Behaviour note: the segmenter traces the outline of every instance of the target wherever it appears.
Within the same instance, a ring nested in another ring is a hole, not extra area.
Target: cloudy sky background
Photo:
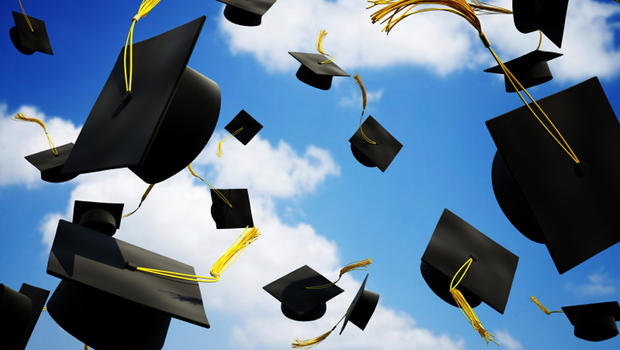
[[[297,323],[282,316],[279,303],[260,287],[306,263],[331,279],[346,262],[373,257],[367,288],[382,295],[378,307],[365,332],[350,324],[341,336],[334,334],[318,347],[326,349],[477,349],[486,346],[457,309],[444,303],[429,290],[419,274],[419,261],[443,208],[449,209],[521,257],[504,316],[484,305],[475,309],[486,328],[495,334],[505,349],[618,349],[619,338],[593,344],[573,337],[569,321],[562,315],[545,316],[527,299],[534,293],[548,308],[620,299],[619,246],[614,246],[560,277],[545,248],[527,240],[510,225],[495,202],[490,183],[490,167],[495,148],[483,121],[520,106],[517,97],[504,93],[504,80],[481,71],[494,63],[467,22],[450,14],[420,14],[401,22],[388,37],[371,23],[365,1],[279,0],[264,17],[261,27],[249,28],[232,25],[222,17],[223,5],[216,1],[162,2],[136,26],[135,41],[145,39],[205,14],[208,18],[189,65],[217,82],[222,90],[222,107],[216,133],[193,165],[210,183],[223,188],[248,187],[255,223],[263,234],[215,284],[201,286],[206,312],[212,327],[208,330],[174,320],[167,335],[165,349],[196,347],[224,349],[286,349],[293,338],[309,338],[327,331],[343,314],[365,274],[352,272],[338,284],[347,291],[329,303],[326,315],[316,322]],[[34,0],[24,4],[29,15],[46,20],[55,55],[23,56],[14,49],[7,34],[0,41],[0,151],[0,216],[4,222],[0,252],[0,281],[17,290],[23,281],[53,290],[59,281],[44,272],[58,219],[71,217],[73,200],[122,202],[133,210],[147,185],[126,169],[83,175],[63,185],[40,182],[38,171],[22,158],[48,146],[39,126],[9,120],[18,111],[44,120],[56,145],[74,141],[116,58],[139,2],[113,1],[84,5],[81,1],[56,3]],[[156,186],[138,213],[123,220],[116,237],[194,266],[198,273],[207,274],[212,264],[239,234],[239,230],[216,230],[210,215],[209,188],[184,171]],[[550,64],[555,80],[531,90],[537,98],[549,95],[596,75],[600,78],[612,107],[620,111],[620,6],[612,1],[574,0],[569,3],[567,25],[561,50],[545,39],[541,48],[565,54]],[[360,74],[369,93],[368,111],[405,145],[386,173],[359,165],[352,156],[347,139],[356,131],[361,105],[359,90],[352,78],[336,78],[330,91],[313,89],[294,78],[298,64],[286,51],[313,52],[318,29],[329,31],[324,46],[346,72]],[[538,33],[523,35],[515,29],[510,15],[482,16],[483,28],[504,61],[536,49]],[[231,139],[224,144],[224,157],[215,157],[218,140],[227,135],[222,127],[243,107],[265,127],[246,147]],[[43,313],[27,349],[78,349],[81,345]],[[10,10],[19,10],[19,3],[5,2],[0,6],[6,31],[13,25]],[[510,7],[511,1],[497,1],[500,6]]]

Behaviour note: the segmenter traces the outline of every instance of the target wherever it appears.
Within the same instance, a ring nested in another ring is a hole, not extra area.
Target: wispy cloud
[[[507,331],[500,331],[498,330],[493,333],[496,337],[497,341],[502,345],[502,347],[508,350],[523,350],[524,348],[520,342],[516,339]]]
[[[339,102],[339,106],[346,107],[352,107],[359,106],[361,109],[362,103],[362,96],[360,91],[352,89],[350,95],[345,97],[341,98]],[[383,95],[384,89],[378,89],[380,90],[367,91],[367,104],[374,103],[380,101]]]
[[[587,276],[587,281],[582,283],[576,283],[570,282],[566,284],[566,289],[582,296],[604,296],[611,295],[615,293],[619,284],[619,280],[609,276],[604,272],[596,272]]]

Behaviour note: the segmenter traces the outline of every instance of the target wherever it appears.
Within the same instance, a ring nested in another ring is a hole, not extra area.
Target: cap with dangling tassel
[[[243,109],[225,126],[226,130],[232,134],[219,142],[217,156],[222,157],[222,143],[226,140],[234,137],[244,145],[245,145],[264,127]]]

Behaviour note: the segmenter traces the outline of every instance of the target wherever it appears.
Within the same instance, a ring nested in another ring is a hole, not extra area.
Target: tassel
[[[127,37],[125,46],[124,51],[124,74],[126,91],[130,92],[132,87],[133,65],[133,36],[135,23],[139,20],[147,15],[161,0],[143,0],[136,15],[132,19],[132,23]],[[130,50],[129,69],[129,77],[127,71],[127,49],[128,45]]]
[[[84,348],[84,350],[89,350],[88,344],[87,346],[85,343]]]
[[[324,340],[334,331],[336,327],[334,327],[329,331],[317,337],[311,339],[305,340],[296,339],[294,340],[296,341],[291,344],[292,348],[297,349],[308,349],[316,345]]]
[[[59,153],[57,149],[52,141],[50,136],[49,135],[46,127],[43,121],[39,120],[40,119],[28,117],[21,113],[17,113],[17,115],[12,118],[13,120],[20,121],[32,122],[36,123],[42,127],[47,138],[49,147],[54,155],[58,157]]]
[[[364,86],[357,72],[354,76],[354,80],[356,81],[360,88],[362,93],[362,96],[363,108],[360,119],[360,125],[359,129],[361,133],[362,137],[366,142],[371,144],[376,145],[375,141],[367,137],[364,132],[362,126],[362,122],[365,111],[365,110],[367,103],[367,94]]]
[[[320,64],[324,64],[326,63],[333,62],[334,60],[333,56],[325,52],[324,51],[322,45],[325,38],[327,34],[327,31],[323,29],[324,30],[320,30],[319,34],[316,41],[316,48],[318,52],[326,56],[330,57],[330,59],[320,62]]]
[[[154,186],[156,184],[150,184],[142,196],[137,208],[130,212],[122,215],[122,218],[125,218],[130,216],[136,213],[143,203]]]
[[[230,207],[234,207],[232,205],[224,195],[218,190],[210,184],[203,178],[196,173],[193,169],[190,162],[189,166],[188,164],[188,169],[193,176],[198,178],[204,182],[206,184],[212,189],[213,189],[217,196],[223,201]]]
[[[22,13],[31,32],[34,32],[34,29],[32,25],[28,16],[27,15],[21,2],[21,0],[18,0],[19,3],[21,8]]]
[[[538,306],[546,315],[549,315],[553,313],[562,313],[564,312],[560,310],[556,311],[550,311],[544,306],[539,302],[535,296],[530,296],[531,302],[532,302]]]
[[[226,137],[219,142],[218,147],[217,156],[220,157],[222,156],[222,152],[221,147],[222,149],[222,143],[226,140],[232,137],[237,135],[239,132],[243,130],[243,126],[232,133],[230,136]]]
[[[339,282],[342,276],[347,273],[354,270],[366,270],[368,265],[372,264],[371,257],[366,259],[362,260],[351,263],[342,268],[340,271],[338,279],[335,281],[330,283],[317,286],[313,286],[305,287],[305,289],[310,289],[314,290],[319,289],[324,289],[336,284],[338,282]]]

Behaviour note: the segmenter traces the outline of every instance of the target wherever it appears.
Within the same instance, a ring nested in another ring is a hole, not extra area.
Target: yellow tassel
[[[230,136],[226,137],[219,142],[218,147],[217,156],[220,157],[222,156],[222,152],[221,147],[222,149],[222,143],[226,140],[232,137],[237,135],[239,132],[243,130],[243,126],[232,133]]]
[[[43,311],[47,311],[47,307],[43,307],[42,310]]]
[[[125,46],[124,51],[124,74],[126,91],[130,92],[132,87],[133,65],[133,36],[135,23],[139,20],[147,15],[161,0],[143,0],[136,15],[132,19],[132,23],[127,37]],[[129,76],[127,73],[127,47],[129,46],[130,55],[129,64]]]
[[[556,311],[550,311],[544,306],[539,302],[535,296],[531,296],[530,298],[532,302],[536,304],[546,315],[549,315],[553,313],[562,313],[564,312],[560,310]]]
[[[85,343],[84,348],[84,350],[89,350],[89,348]]]
[[[291,344],[292,348],[297,349],[308,349],[316,345],[324,340],[334,331],[335,327],[329,331],[317,337],[311,339],[305,340],[296,339],[294,340],[296,341]]]
[[[28,16],[27,15],[21,2],[21,0],[18,0],[22,11],[22,13],[31,32],[34,32],[34,29],[32,25]]]
[[[200,179],[201,180],[211,188],[221,200],[225,202],[228,206],[232,208],[233,206],[223,194],[195,172],[192,167],[190,162],[189,166],[188,164],[188,169],[193,176]]]
[[[366,259],[362,260],[351,263],[347,265],[340,270],[339,276],[337,280],[333,282],[326,284],[315,286],[310,286],[304,288],[306,289],[314,289],[312,290],[320,289],[324,289],[336,284],[341,278],[345,274],[351,271],[356,270],[366,270],[368,265],[372,264],[371,257]]]
[[[20,121],[32,122],[36,123],[42,127],[47,138],[49,147],[54,155],[58,157],[59,153],[51,139],[49,135],[45,125],[44,122],[36,118],[34,118],[28,117],[21,113],[17,113],[17,115],[12,118],[13,120]]]
[[[319,33],[316,42],[316,48],[318,52],[326,56],[331,57],[329,58],[331,59],[320,62],[320,64],[324,64],[326,63],[333,62],[334,58],[329,54],[324,51],[322,45],[325,38],[327,34],[327,31],[323,29]]]
[[[150,184],[146,190],[143,194],[137,208],[130,212],[122,215],[122,218],[125,218],[132,215],[136,212],[137,212],[143,203],[154,186],[156,184]]]
[[[364,86],[357,72],[354,76],[354,80],[356,81],[359,86],[361,90],[363,99],[362,100],[363,104],[363,108],[360,119],[360,125],[359,129],[361,133],[362,137],[366,142],[371,144],[376,145],[376,142],[366,136],[363,130],[362,123],[363,118],[365,111],[365,110],[367,103],[367,94]]]

